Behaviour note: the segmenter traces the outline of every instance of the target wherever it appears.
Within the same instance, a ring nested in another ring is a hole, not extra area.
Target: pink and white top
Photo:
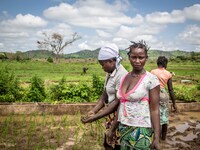
[[[149,102],[150,104],[149,97],[149,90],[153,89],[154,88],[160,84],[158,78],[154,75],[147,71],[146,72],[143,76],[142,74],[142,76],[134,88],[127,93],[123,94],[122,91],[122,86],[126,77],[128,74],[125,75],[122,79],[119,90],[117,92],[117,97],[120,101],[118,120],[120,123],[128,126],[141,127],[152,127],[151,122],[150,115],[150,111]]]

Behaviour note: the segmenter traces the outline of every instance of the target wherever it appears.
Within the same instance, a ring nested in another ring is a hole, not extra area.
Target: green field
[[[49,63],[45,61],[28,61],[24,62],[10,61],[0,62],[0,68],[6,67],[11,71],[13,71],[16,76],[20,78],[21,82],[29,82],[31,77],[35,75],[37,75],[43,79],[44,80],[56,81],[60,80],[63,76],[65,77],[67,81],[90,81],[93,74],[97,74],[103,78],[105,75],[104,71],[101,68],[97,60],[87,60],[82,59],[78,60],[62,60],[61,63],[57,64],[53,63]],[[175,73],[174,79],[179,80],[185,79],[186,78],[192,80],[199,81],[200,77],[200,62],[196,62],[178,63],[170,62],[167,69]],[[148,63],[148,61],[145,67],[149,72],[152,69],[156,68],[156,63]],[[128,61],[123,61],[122,63],[125,67],[127,70],[131,71],[131,66]],[[82,74],[82,70],[83,66],[88,68],[87,74]]]
[[[97,75],[103,80],[105,76],[105,72],[102,69],[97,60],[93,59],[63,59],[60,63],[56,64],[54,63],[50,63],[44,60],[32,60],[20,62],[14,61],[4,61],[0,62],[0,68],[2,69],[6,67],[9,71],[14,73],[15,76],[19,78],[20,84],[21,85],[26,88],[30,85],[31,78],[36,75],[41,78],[44,82],[45,88],[53,84],[57,83],[64,77],[66,83],[81,83],[79,82],[91,83],[93,75]],[[199,84],[200,78],[200,62],[180,62],[182,63],[169,62],[168,66],[168,70],[175,73],[175,75],[173,78],[173,82],[174,88],[178,98],[182,99],[181,97],[185,97],[184,99],[190,99],[189,101],[193,100],[198,101],[200,100],[200,82]],[[152,69],[156,68],[156,63],[152,62],[147,62],[145,68],[147,71],[151,71]],[[128,71],[131,71],[131,66],[127,60],[126,61],[122,61],[122,63]],[[83,74],[83,67],[87,67],[88,69],[86,74]],[[186,83],[181,83],[182,80],[190,80]],[[191,91],[196,92],[190,95]],[[178,91],[182,89],[182,92]]]

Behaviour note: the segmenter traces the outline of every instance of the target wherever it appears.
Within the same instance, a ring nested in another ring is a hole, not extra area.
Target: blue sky
[[[65,48],[64,53],[71,53],[86,49],[94,50],[102,46],[106,43],[116,43],[119,47],[121,49],[127,48],[131,41],[145,40],[148,45],[153,49],[168,51],[179,49],[179,50],[200,52],[200,4],[199,0],[154,0],[150,1],[144,0],[43,0],[39,1],[35,0],[0,0],[0,51],[14,52],[19,51],[38,50],[36,41],[43,39],[44,37],[42,33],[45,32],[49,34],[56,32],[62,34],[65,38],[65,40],[69,39],[76,31],[82,38],[71,45]]]

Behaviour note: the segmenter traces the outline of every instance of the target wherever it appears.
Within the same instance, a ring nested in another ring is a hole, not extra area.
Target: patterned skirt
[[[151,128],[137,127],[125,126],[121,124],[119,125],[119,129],[121,136],[120,138],[121,150],[146,150],[150,149],[150,146],[152,142],[153,138],[153,129]]]
[[[165,89],[163,88],[161,88],[160,95],[160,108],[159,106],[160,114],[160,123],[161,125],[166,124],[170,123],[169,122],[168,117],[169,119],[169,108],[168,110],[169,102],[169,96]]]
[[[108,133],[110,129],[116,115],[116,112],[115,112],[111,114],[106,117],[106,121],[105,125],[106,131],[106,135]],[[107,139],[107,144],[108,144],[114,148],[115,145],[120,145],[120,135],[118,127],[116,131],[116,132],[113,138],[113,142],[112,143],[108,142],[107,138],[106,141]]]

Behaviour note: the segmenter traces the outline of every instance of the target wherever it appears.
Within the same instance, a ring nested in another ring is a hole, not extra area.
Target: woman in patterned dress
[[[116,97],[116,93],[119,87],[122,76],[124,76],[127,72],[127,71],[120,63],[121,58],[119,55],[119,51],[118,47],[114,44],[107,44],[100,49],[98,57],[99,62],[101,65],[103,70],[107,73],[105,79],[104,90],[97,103],[95,107],[90,111],[88,113],[86,117],[82,117],[81,120],[83,123],[87,123],[95,121],[103,117],[107,116],[106,118],[105,127],[104,148],[107,150],[118,150],[120,149],[119,140],[119,135],[117,131],[115,133],[113,137],[114,140],[112,142],[108,143],[106,135],[106,133],[110,128],[116,114],[116,111],[119,104],[119,102]]]
[[[152,70],[151,73],[157,76],[160,82],[160,115],[161,133],[161,140],[165,140],[166,138],[168,125],[169,123],[168,117],[169,119],[169,108],[168,110],[169,104],[169,95],[172,102],[172,107],[171,105],[172,111],[173,112],[177,112],[177,107],[175,101],[175,96],[173,91],[172,78],[172,73],[166,70],[168,62],[168,59],[164,56],[159,56],[157,60],[157,68]],[[165,88],[167,84],[167,87],[169,94],[167,92],[165,89]]]
[[[117,97],[120,101],[120,105],[118,108],[118,119],[115,119],[114,123],[111,128],[109,134],[108,132],[108,137],[112,137],[114,132],[119,124],[121,150],[131,150],[136,149],[141,150],[156,149],[160,149],[159,143],[160,127],[159,97],[160,87],[159,81],[156,76],[145,70],[144,67],[148,57],[147,53],[148,47],[144,41],[137,42],[139,43],[131,42],[133,43],[130,47],[128,54],[129,60],[133,68],[131,72],[127,73],[122,79],[119,89],[117,93]]]

